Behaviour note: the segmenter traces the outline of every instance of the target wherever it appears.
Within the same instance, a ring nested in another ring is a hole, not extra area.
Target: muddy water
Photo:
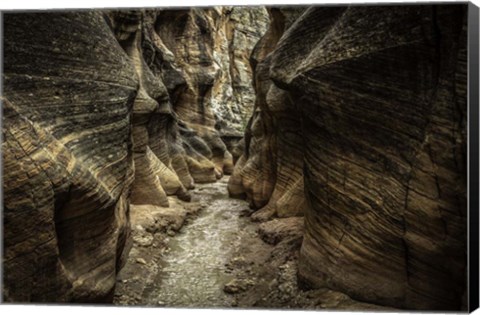
[[[225,266],[232,258],[233,250],[240,245],[242,235],[248,234],[255,235],[255,227],[249,219],[240,216],[240,212],[248,208],[246,201],[230,199],[227,192],[227,184],[228,178],[224,177],[221,181],[210,184],[197,184],[194,193],[196,200],[206,206],[192,222],[183,227],[180,232],[169,240],[169,252],[164,254],[162,260],[162,267],[156,275],[152,286],[146,288],[143,293],[139,304],[190,307],[224,307],[232,305],[233,298],[222,290],[224,285],[233,278]]]

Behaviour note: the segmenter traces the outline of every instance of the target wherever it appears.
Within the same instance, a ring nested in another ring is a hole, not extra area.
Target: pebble
[[[224,287],[224,292],[228,293],[233,294],[245,291],[245,290],[256,282],[251,279],[247,279],[243,280],[238,279],[234,279],[227,283]]]
[[[153,236],[150,234],[146,234],[144,235],[135,235],[133,238],[134,242],[140,246],[143,247],[148,247],[152,245],[153,243]]]
[[[136,261],[138,263],[144,265],[148,264],[147,263],[143,258],[137,258]]]

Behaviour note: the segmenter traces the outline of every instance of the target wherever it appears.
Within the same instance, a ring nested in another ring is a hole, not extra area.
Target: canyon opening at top
[[[468,305],[466,280],[467,8],[466,4],[446,5],[354,6],[228,7],[4,13],[3,133],[4,187],[4,270],[3,299],[8,302],[113,302],[120,305],[278,307],[282,308],[464,310]]]

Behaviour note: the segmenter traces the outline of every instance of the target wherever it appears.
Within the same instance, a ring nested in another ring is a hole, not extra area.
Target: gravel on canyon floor
[[[326,290],[301,290],[297,284],[297,260],[303,233],[303,217],[276,219],[262,223],[252,222],[249,217],[252,212],[246,201],[228,198],[227,188],[228,176],[214,183],[196,185],[192,202],[184,202],[169,196],[170,208],[131,205],[131,215],[133,246],[126,264],[117,277],[114,301],[116,305],[140,305],[170,307],[224,308],[228,307],[251,308],[336,309],[382,309],[378,306],[357,302],[342,293]]]

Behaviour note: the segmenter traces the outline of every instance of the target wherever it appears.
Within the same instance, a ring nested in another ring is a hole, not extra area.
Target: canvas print
[[[4,303],[57,303],[163,307],[381,311],[465,311],[469,310],[467,229],[468,83],[468,16],[475,7],[466,3],[445,4],[240,6],[26,11],[3,12],[3,83],[2,106],[3,211],[2,296]]]

